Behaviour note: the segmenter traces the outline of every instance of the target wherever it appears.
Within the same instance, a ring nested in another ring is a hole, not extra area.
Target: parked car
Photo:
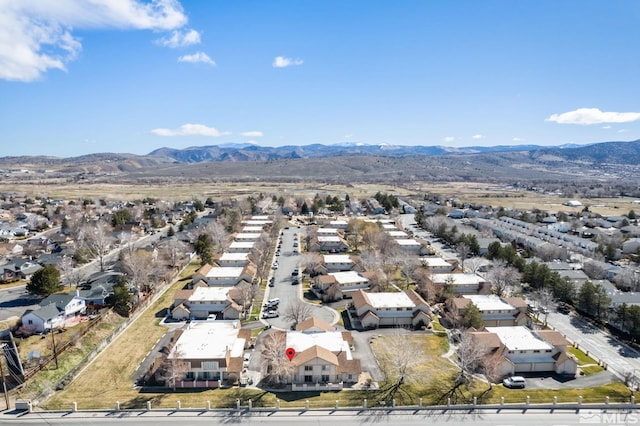
[[[279,317],[279,315],[277,311],[267,311],[263,313],[262,318],[264,319],[275,318]]]
[[[268,303],[272,303],[279,304],[280,300],[280,299],[276,297],[276,298],[269,299],[267,302]]]
[[[559,303],[557,307],[557,311],[560,313],[565,314],[569,314],[571,310],[569,306],[565,303]]]
[[[503,380],[503,385],[508,388],[525,388],[526,386],[526,381],[524,377],[520,376],[510,376],[512,377],[508,377]]]
[[[298,279],[297,278],[292,280],[292,285],[298,285],[300,283]]]
[[[295,268],[291,274],[291,276],[298,276],[299,274],[299,268]]]

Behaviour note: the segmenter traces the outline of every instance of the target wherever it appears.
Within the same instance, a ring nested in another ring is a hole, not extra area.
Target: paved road
[[[20,318],[28,309],[37,309],[42,298],[28,294],[25,284],[21,286],[13,287],[0,290],[0,322],[15,317]],[[168,227],[165,228],[154,234],[141,237],[141,238],[132,243],[136,248],[150,244],[154,244],[167,233]],[[82,272],[83,276],[87,277],[94,273],[99,271],[99,261],[96,259],[84,265],[79,266],[78,269]],[[104,257],[106,270],[117,261],[121,247],[117,247]],[[61,282],[65,282],[63,277]]]
[[[621,376],[628,372],[636,372],[636,376],[640,376],[640,353],[622,342],[610,334],[603,331],[592,325],[573,312],[567,315],[556,312],[549,312],[547,320],[549,325],[560,331],[571,341],[578,344],[580,348],[587,351],[598,360],[602,360],[608,364],[608,369]]]
[[[640,421],[640,414],[636,411],[628,413],[610,409],[606,414],[594,409],[570,410],[509,410],[478,410],[473,412],[448,410],[418,411],[332,411],[270,411],[262,413],[195,411],[168,411],[108,412],[82,412],[34,413],[18,416],[5,414],[0,420],[1,425],[66,425],[71,424],[96,425],[113,423],[123,425],[194,424],[204,423],[211,424],[252,424],[294,425],[307,424],[318,425],[330,422],[340,425],[357,426],[376,424],[400,426],[417,425],[482,425],[493,426],[512,425],[529,426],[552,425],[609,424],[617,425],[636,424]]]
[[[302,284],[292,285],[293,276],[291,274],[295,268],[299,267],[300,258],[299,254],[294,253],[294,241],[298,244],[297,251],[299,252],[300,245],[301,229],[292,226],[292,228],[283,230],[282,245],[280,250],[282,254],[276,258],[279,264],[278,269],[272,271],[275,281],[275,287],[266,287],[270,291],[265,292],[265,301],[276,297],[280,299],[279,310],[280,317],[266,320],[268,323],[275,327],[283,329],[290,329],[292,323],[283,318],[289,305],[298,301],[302,298]],[[330,324],[335,324],[338,318],[334,310],[327,307],[315,305],[311,305],[313,310],[311,315]],[[300,275],[296,278],[300,279]]]

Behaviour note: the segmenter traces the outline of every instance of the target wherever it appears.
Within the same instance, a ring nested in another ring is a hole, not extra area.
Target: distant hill
[[[148,154],[148,156],[169,158],[181,163],[193,163],[217,161],[261,161],[302,158],[318,158],[361,155],[389,156],[394,157],[419,155],[436,156],[458,154],[476,154],[493,152],[534,151],[550,148],[537,145],[517,145],[484,147],[484,146],[457,147],[431,146],[374,145],[354,143],[341,143],[330,145],[318,144],[295,146],[268,147],[249,144],[235,144],[188,147],[183,149],[163,148],[157,149]]]

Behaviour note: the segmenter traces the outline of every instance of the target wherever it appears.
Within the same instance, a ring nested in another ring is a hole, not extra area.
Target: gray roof
[[[39,304],[42,307],[52,304],[57,307],[58,310],[64,310],[69,303],[75,296],[75,292],[67,294],[54,294],[50,295],[41,301]]]
[[[48,321],[59,316],[60,312],[54,303],[51,303],[39,309],[30,312],[42,319]]]

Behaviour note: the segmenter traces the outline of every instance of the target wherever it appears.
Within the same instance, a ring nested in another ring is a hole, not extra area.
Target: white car
[[[274,318],[280,317],[277,311],[265,311],[262,316],[263,319]]]
[[[525,388],[526,386],[526,381],[524,377],[520,376],[511,376],[513,377],[508,377],[503,380],[503,385],[508,388]]]

